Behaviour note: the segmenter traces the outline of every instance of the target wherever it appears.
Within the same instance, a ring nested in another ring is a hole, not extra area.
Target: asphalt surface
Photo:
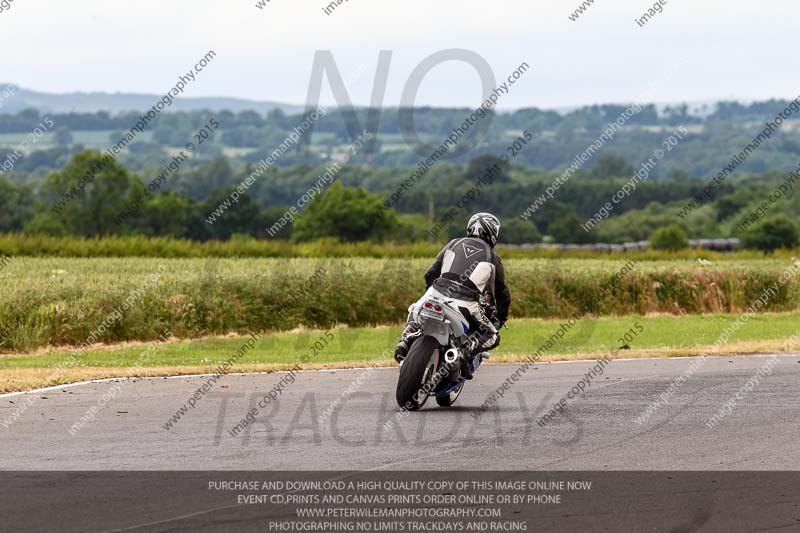
[[[419,412],[400,415],[394,400],[397,369],[349,370],[299,373],[291,384],[284,373],[223,376],[169,431],[163,426],[209,377],[156,378],[89,383],[0,398],[0,421],[7,421],[25,405],[23,413],[7,427],[0,426],[0,470],[340,470],[800,470],[800,396],[800,355],[614,360],[578,398],[566,400],[566,410],[541,428],[535,421],[570,391],[596,364],[588,361],[537,365],[517,380],[491,408],[481,414],[478,407],[519,365],[487,365],[481,368],[453,408],[438,408],[432,400]],[[279,383],[286,384],[279,397],[256,415],[255,421],[234,437],[228,432]],[[681,374],[686,377],[646,420],[637,419]],[[737,404],[710,429],[705,423],[733,398]],[[74,424],[95,405],[95,419],[75,431]]]

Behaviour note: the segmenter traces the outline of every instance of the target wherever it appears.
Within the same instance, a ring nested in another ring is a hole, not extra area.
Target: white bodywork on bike
[[[451,342],[451,335],[460,340],[459,344],[463,344],[469,329],[469,323],[464,316],[458,309],[457,300],[449,299],[431,286],[423,296],[412,308],[412,318],[419,326],[422,331],[422,335],[428,335],[434,337],[443,346],[449,346]]]

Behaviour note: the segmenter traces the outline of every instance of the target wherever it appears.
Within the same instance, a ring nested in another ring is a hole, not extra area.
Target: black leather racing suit
[[[494,252],[490,244],[482,239],[473,236],[451,240],[440,252],[434,262],[425,274],[426,287],[434,289],[446,297],[460,302],[460,310],[469,321],[473,343],[472,356],[476,353],[496,347],[500,341],[498,330],[507,321],[511,298],[510,293],[506,285],[504,269],[500,259]],[[413,321],[411,306],[407,324],[397,348],[406,353],[421,332]],[[497,312],[492,320],[487,316],[484,309],[479,303],[482,295],[487,293],[491,296]]]
[[[480,301],[480,295],[487,292],[491,295],[496,308],[496,326],[498,330],[507,320],[511,297],[505,282],[505,276],[503,264],[490,245],[482,239],[473,236],[451,240],[440,252],[434,262],[425,274],[426,289],[432,285],[440,292],[450,297],[463,300]]]

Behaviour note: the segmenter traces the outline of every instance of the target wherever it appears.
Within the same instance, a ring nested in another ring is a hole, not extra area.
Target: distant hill
[[[15,113],[26,108],[34,108],[44,112],[58,113],[71,112],[86,112],[107,111],[113,114],[128,111],[143,111],[151,108],[163,95],[149,94],[92,92],[51,93],[39,92],[19,87],[17,92],[11,97],[2,102],[0,113]],[[210,110],[215,111],[227,110],[235,112],[246,110],[253,110],[263,114],[278,107],[288,114],[301,112],[304,108],[296,105],[267,101],[261,101],[224,97],[181,97],[175,100],[170,109],[176,111]],[[11,84],[0,82],[0,89]]]

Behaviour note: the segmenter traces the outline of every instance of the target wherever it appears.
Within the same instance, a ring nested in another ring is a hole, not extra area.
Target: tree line
[[[775,243],[767,248],[796,246],[796,219],[800,211],[800,201],[789,192],[764,210],[763,203],[785,180],[784,172],[774,171],[740,177],[722,184],[708,201],[683,218],[677,217],[681,205],[702,192],[706,182],[681,176],[642,182],[618,209],[589,233],[580,225],[628,180],[633,167],[621,156],[606,154],[589,168],[579,170],[554,198],[526,219],[521,216],[532,200],[543,193],[558,173],[539,171],[523,165],[510,165],[493,154],[483,154],[462,165],[449,163],[437,165],[394,203],[392,209],[380,209],[393,190],[406,179],[412,169],[391,169],[353,164],[343,165],[330,185],[320,189],[287,225],[286,214],[326,171],[324,166],[299,165],[268,169],[238,201],[211,225],[206,219],[252,171],[251,165],[235,167],[225,158],[215,158],[195,168],[179,169],[149,194],[145,192],[155,174],[140,175],[116,161],[103,165],[100,152],[84,151],[72,155],[64,167],[48,175],[39,186],[13,182],[0,176],[0,232],[91,237],[115,235],[163,236],[205,241],[213,239],[224,240],[240,235],[268,239],[267,229],[284,219],[272,239],[302,241],[328,237],[350,242],[367,240],[405,242],[442,240],[463,234],[464,222],[473,211],[494,211],[503,221],[503,242],[510,243],[560,242],[565,243],[618,243],[650,239],[659,229],[668,228],[666,242],[682,241],[688,238],[741,237],[746,244],[758,248],[760,242],[751,242],[767,227],[769,235],[757,238]],[[56,213],[49,209],[81,180],[91,167],[102,167],[82,192]]]
[[[763,126],[763,122],[788,105],[789,101],[772,100],[748,104],[721,102],[706,109],[690,109],[685,105],[658,107],[653,104],[642,105],[640,111],[630,116],[613,140],[613,151],[635,165],[643,156],[661,147],[661,141],[677,126],[687,127],[689,133],[653,172],[653,179],[681,176],[699,177],[715,173]],[[276,148],[303,118],[302,114],[288,115],[277,109],[265,115],[252,111],[201,111],[166,113],[158,116],[148,129],[146,140],[139,140],[119,161],[134,171],[145,171],[154,160],[167,158],[173,149],[183,147],[211,117],[222,126],[199,151],[193,165],[224,155],[235,164],[255,164]],[[526,129],[536,140],[518,155],[517,162],[546,171],[562,170],[599,137],[608,124],[616,120],[628,107],[623,105],[593,105],[565,112],[528,108],[506,113],[490,113],[484,120],[490,127],[480,138],[469,138],[481,152],[502,153],[509,141]],[[391,108],[381,110],[375,139],[356,159],[364,164],[392,168],[416,165],[425,149],[420,143],[439,144],[464,117],[467,109],[422,108],[413,108],[413,121],[407,120],[410,110]],[[137,122],[140,113],[133,112],[116,114],[97,113],[59,113],[49,115],[55,124],[50,143],[36,148],[14,169],[20,174],[63,168],[67,158],[87,146],[80,143],[89,134],[101,135],[100,142],[110,143]],[[336,109],[315,123],[304,150],[295,151],[280,161],[278,165],[289,167],[301,164],[317,165],[338,157],[352,140],[351,132],[364,130],[370,109]],[[744,172],[759,173],[771,169],[791,169],[800,155],[800,130],[787,127],[752,155],[742,166]],[[42,119],[44,112],[28,108],[15,114],[0,114],[0,133],[25,134]],[[465,165],[476,153],[472,151],[449,161]],[[0,160],[11,150],[11,146],[0,147]],[[42,176],[22,176],[24,180],[36,181]]]

